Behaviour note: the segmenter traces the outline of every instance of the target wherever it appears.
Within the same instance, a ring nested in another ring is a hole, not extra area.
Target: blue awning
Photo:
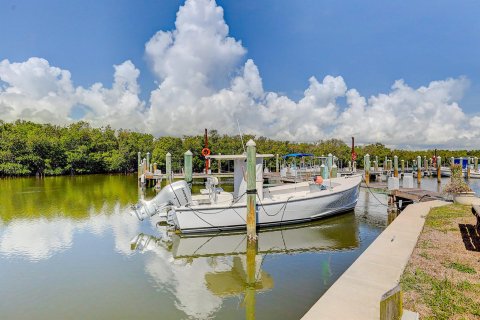
[[[282,156],[283,159],[286,159],[290,157],[300,158],[301,157],[311,157],[315,156],[313,154],[305,153],[290,153],[292,154],[287,154]]]

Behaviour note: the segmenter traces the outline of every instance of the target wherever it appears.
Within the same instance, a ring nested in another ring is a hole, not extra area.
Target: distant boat
[[[219,181],[214,177],[208,178],[206,188],[198,195],[191,195],[189,187],[185,181],[177,181],[165,187],[155,198],[150,201],[141,202],[134,210],[135,215],[141,220],[156,214],[160,214],[166,218],[167,223],[183,233],[189,233],[219,231],[241,229],[246,229],[246,202],[245,155],[218,155],[209,157],[215,160],[234,160],[234,193],[226,192],[217,187]],[[257,227],[263,227],[308,222],[351,210],[355,207],[358,199],[360,182],[362,177],[358,175],[328,179],[319,184],[310,181],[263,188],[263,158],[274,155],[257,155],[256,175],[257,187]]]

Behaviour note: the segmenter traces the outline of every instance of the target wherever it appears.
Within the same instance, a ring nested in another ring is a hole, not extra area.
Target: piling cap
[[[185,152],[184,155],[193,155],[193,153],[189,150]]]
[[[249,147],[255,147],[256,145],[256,143],[251,139],[247,142],[246,146]]]
[[[171,156],[171,153],[169,152],[167,152],[166,156]]]

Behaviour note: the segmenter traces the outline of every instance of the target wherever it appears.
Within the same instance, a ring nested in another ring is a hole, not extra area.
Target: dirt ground
[[[404,300],[404,308],[410,310],[418,312],[421,319],[480,319],[480,232],[475,228],[476,220],[471,211],[471,206],[449,205],[433,209],[426,218],[426,223],[404,273],[401,280]]]

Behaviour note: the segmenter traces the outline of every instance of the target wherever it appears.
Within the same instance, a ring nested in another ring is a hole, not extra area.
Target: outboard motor
[[[132,211],[132,215],[135,215],[139,220],[143,220],[156,214],[164,210],[166,218],[166,209],[170,206],[184,206],[191,202],[191,192],[187,182],[182,180],[170,184],[163,188],[152,200],[148,201],[141,201],[134,207]]]

